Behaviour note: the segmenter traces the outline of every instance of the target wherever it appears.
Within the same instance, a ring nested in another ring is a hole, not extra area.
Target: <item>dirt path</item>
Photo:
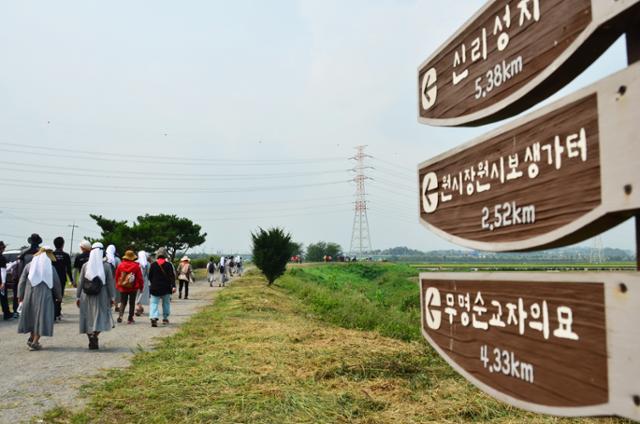
[[[100,351],[89,351],[87,337],[78,333],[78,310],[74,304],[75,290],[67,289],[63,311],[63,321],[55,325],[53,338],[42,337],[43,351],[29,352],[26,343],[27,335],[17,334],[17,320],[6,322],[0,321],[0,423],[13,423],[24,422],[56,406],[77,407],[83,402],[77,397],[79,387],[103,369],[127,366],[135,350],[152,348],[157,338],[170,335],[195,312],[211,302],[219,288],[212,288],[204,281],[199,281],[190,288],[190,300],[179,300],[176,295],[172,301],[171,324],[167,327],[151,328],[148,316],[148,307],[145,307],[145,315],[136,318],[134,325],[119,324],[111,331],[100,335]]]

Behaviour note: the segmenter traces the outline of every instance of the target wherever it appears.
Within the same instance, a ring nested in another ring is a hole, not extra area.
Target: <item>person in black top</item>
[[[78,281],[81,270],[83,265],[88,262],[91,250],[91,243],[86,240],[82,240],[80,244],[81,253],[76,256],[74,262],[73,269],[75,270],[75,274],[76,278],[71,280],[74,287],[76,287],[76,282]]]
[[[22,273],[25,268],[32,260],[35,254],[39,252],[40,248],[40,245],[43,241],[41,237],[37,233],[33,233],[27,240],[30,245],[30,247],[21,253],[18,258],[19,262],[19,271],[18,275],[22,276]],[[18,284],[14,288],[13,310],[17,311],[19,302],[17,294],[18,290]],[[17,312],[13,314],[15,318],[18,318],[18,314]]]
[[[30,247],[21,253],[18,258],[21,264],[21,271],[25,268],[27,264],[29,264],[33,258],[35,254],[39,252],[40,246],[43,240],[37,233],[33,233],[27,240],[30,245]]]
[[[176,292],[176,287],[175,283],[176,275],[175,270],[171,262],[167,260],[168,255],[165,248],[160,248],[156,253],[156,261],[150,267],[149,273],[150,289],[150,317],[152,327],[157,327],[157,323],[159,318],[159,304],[162,303],[163,321],[163,325],[169,325],[171,295]]]
[[[64,241],[63,237],[58,237],[54,239],[55,250],[53,253],[56,259],[53,265],[59,277],[62,292],[60,297],[64,297],[64,291],[66,286],[67,276],[72,285],[73,283],[71,260],[69,254],[63,251],[65,241]],[[61,309],[61,303],[54,300],[55,304],[55,320],[61,320],[62,316]]]
[[[2,309],[3,315],[3,320],[8,320],[12,318],[12,315],[9,309],[6,282],[6,269],[7,263],[6,259],[2,254],[6,247],[5,243],[2,241],[0,241],[0,305]]]

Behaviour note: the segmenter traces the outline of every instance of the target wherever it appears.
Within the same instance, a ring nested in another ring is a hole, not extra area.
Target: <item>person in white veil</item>
[[[117,269],[121,262],[120,258],[117,255],[116,248],[113,244],[109,244],[104,252],[104,261],[110,265],[112,273],[115,277],[116,268]],[[120,306],[120,292],[116,290],[115,295],[115,302],[116,310],[119,310]]]
[[[25,334],[30,334],[27,344],[30,350],[35,351],[42,348],[39,341],[42,336],[51,337],[53,336],[55,314],[53,297],[55,292],[58,301],[62,301],[62,294],[60,281],[58,275],[53,266],[55,259],[51,247],[43,247],[35,254],[33,259],[24,269],[21,275],[18,288],[19,301],[23,303],[18,326],[18,333]]]
[[[115,325],[112,315],[111,307],[115,304],[115,282],[111,266],[108,262],[103,261],[103,244],[99,243],[94,243],[87,263],[82,266],[76,292],[76,304],[79,308],[79,330],[81,334],[87,334],[89,341],[89,349],[94,350],[99,349],[98,337],[101,332],[111,330]],[[93,293],[88,289],[92,282],[102,286],[97,294]]]
[[[144,251],[139,251],[137,257],[138,257],[137,261],[140,266],[144,281],[143,283],[144,285],[143,290],[139,290],[136,300],[136,310],[135,315],[139,317],[143,314],[145,305],[149,305],[150,294],[149,291],[149,273],[150,265],[148,259],[148,254]]]

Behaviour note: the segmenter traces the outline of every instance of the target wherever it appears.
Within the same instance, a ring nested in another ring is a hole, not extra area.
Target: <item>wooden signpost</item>
[[[628,20],[638,13],[640,0],[494,0],[489,2],[418,68],[418,100],[419,122],[431,125],[444,126],[479,125],[512,116],[523,111],[557,91],[578,75],[610,46],[630,25]]]
[[[637,354],[637,341],[640,337],[640,278],[638,274],[618,273],[421,273],[420,278],[423,334],[434,348],[463,376],[487,393],[510,404],[532,411],[562,416],[617,415],[640,420],[640,359]]]
[[[467,144],[419,165],[420,203],[420,220],[430,230],[456,244],[484,251],[518,251],[563,246],[583,240],[610,228],[629,218],[640,209],[640,141],[636,130],[640,116],[640,62],[561,100]]]
[[[490,0],[465,26],[418,68],[419,121],[431,125],[456,126],[488,123],[517,114],[560,89],[599,56],[621,34],[626,32],[629,66],[618,73],[418,166],[420,223],[453,243],[484,251],[521,251],[563,246],[592,237],[635,215],[637,251],[640,246],[640,0]],[[505,402],[531,411],[564,416],[617,415],[640,421],[640,273],[422,273],[420,277],[423,334],[430,344],[460,373],[485,392]]]

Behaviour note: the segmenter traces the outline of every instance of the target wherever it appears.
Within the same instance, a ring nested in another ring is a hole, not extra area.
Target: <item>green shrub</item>
[[[252,254],[253,252],[253,261],[257,267],[261,270],[270,285],[279,277],[284,274],[288,262],[294,250],[294,246],[291,240],[291,235],[276,227],[266,231],[259,227],[259,232],[251,234],[253,243]]]

